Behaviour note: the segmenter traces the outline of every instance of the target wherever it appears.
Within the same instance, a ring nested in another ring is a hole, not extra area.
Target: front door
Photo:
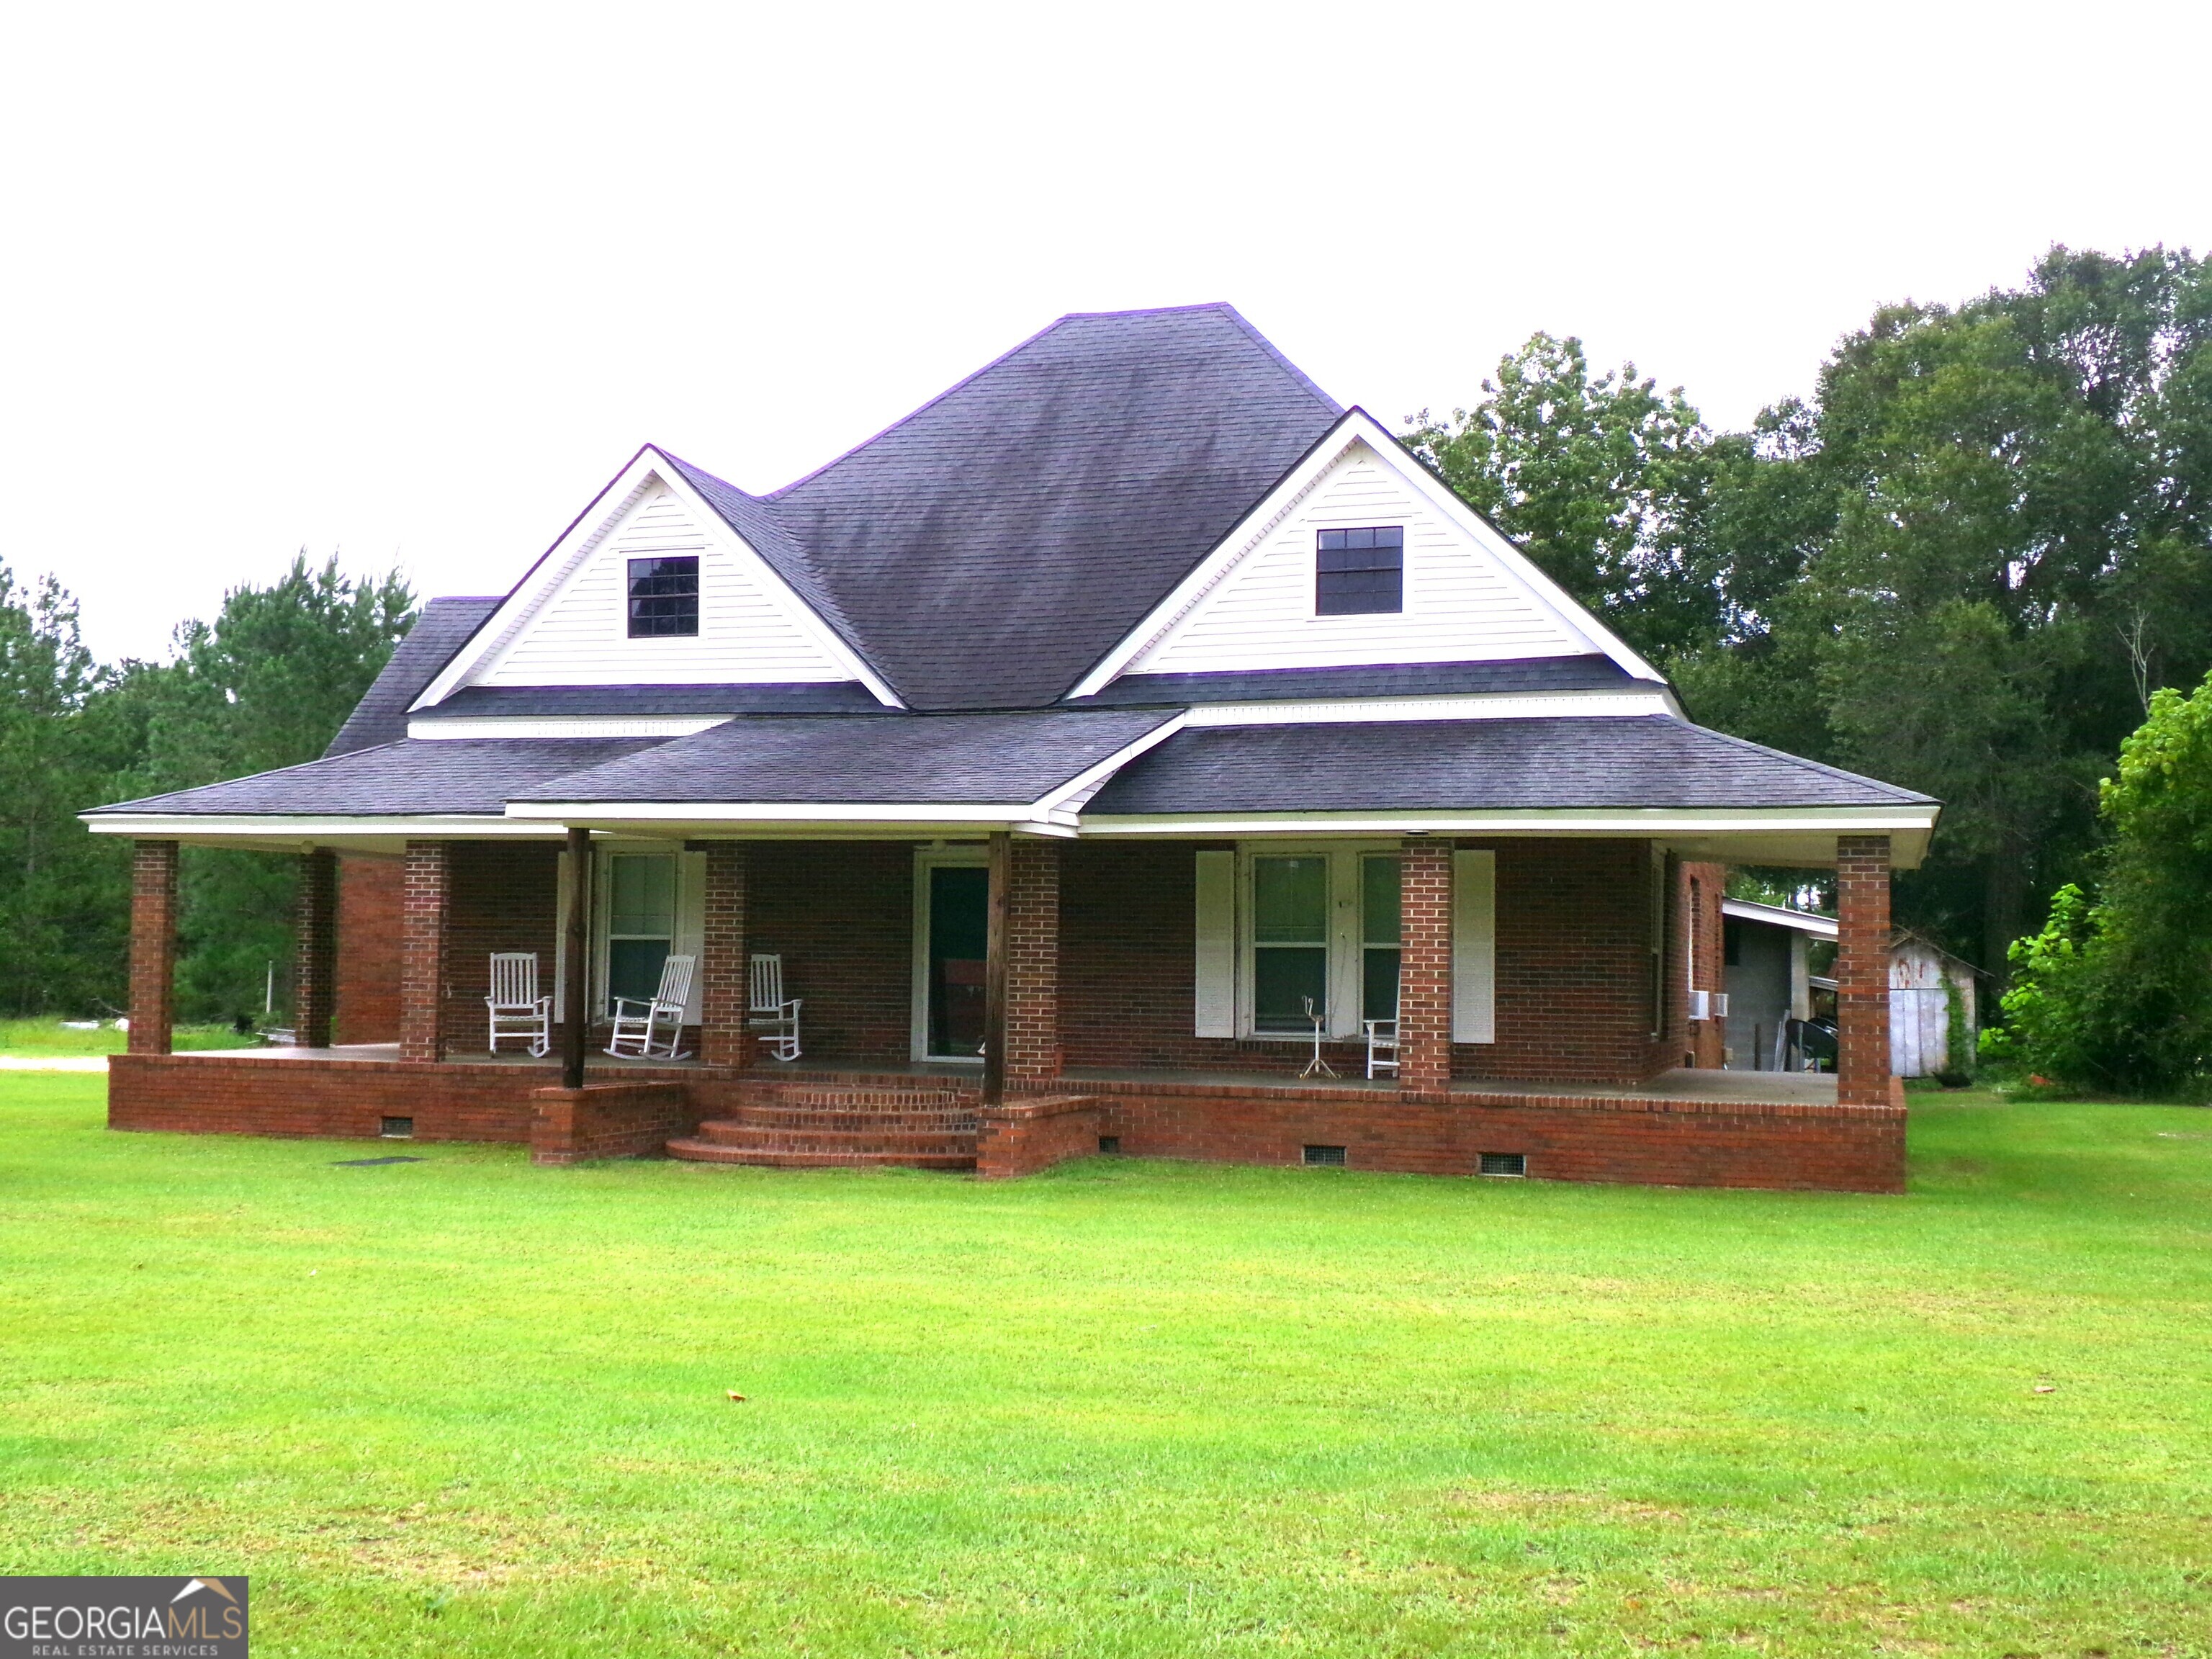
[[[924,956],[926,1055],[930,1058],[975,1058],[981,1054],[983,1040],[988,921],[988,871],[975,865],[935,865],[927,868],[927,939]]]

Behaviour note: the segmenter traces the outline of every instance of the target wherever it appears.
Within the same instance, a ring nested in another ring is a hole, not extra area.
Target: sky
[[[178,620],[213,615],[228,587],[274,579],[300,550],[363,574],[400,568],[421,594],[503,592],[635,450],[650,440],[757,492],[800,477],[1065,313],[1228,300],[1332,394],[1386,421],[1474,402],[1498,360],[1537,329],[1579,335],[1601,366],[1632,360],[1727,427],[1810,385],[1822,357],[1882,301],[1959,300],[2019,279],[2047,246],[2212,248],[2212,144],[2202,112],[2212,7],[2099,5],[1215,6],[21,6],[0,23],[9,84],[0,103],[0,481],[9,501],[0,556],[21,580],[52,572],[79,598],[86,641],[102,659],[161,656]]]

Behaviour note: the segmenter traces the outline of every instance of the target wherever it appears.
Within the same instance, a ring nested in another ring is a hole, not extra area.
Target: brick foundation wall
[[[745,927],[750,951],[782,954],[786,996],[803,998],[802,1037],[807,1058],[860,1063],[904,1062],[909,1059],[912,982],[914,859],[909,843],[759,842],[748,845]]]
[[[1483,1153],[1521,1153],[1530,1177],[1585,1182],[1897,1193],[1904,1190],[1905,1113],[1901,1103],[1881,1108],[1671,1102],[1639,1097],[1594,1096],[1538,1103],[1460,1091],[1445,1105],[1408,1100],[1392,1090],[1315,1097],[1285,1087],[1117,1084],[1084,1084],[1098,1107],[1098,1133],[1117,1138],[1121,1153],[1251,1164],[1297,1164],[1306,1146],[1344,1146],[1350,1168],[1407,1173],[1473,1175]]]
[[[165,1054],[170,1050],[173,1016],[173,987],[179,896],[179,843],[173,841],[140,840],[134,842],[130,940],[128,1051],[133,1054]]]
[[[556,1086],[535,1088],[529,1096],[533,1110],[530,1135],[532,1164],[561,1165],[589,1159],[661,1156],[669,1139],[692,1133],[702,1119],[692,1109],[685,1085],[677,1082],[595,1084],[574,1091]]]
[[[337,951],[333,1040],[339,1044],[387,1043],[400,1040],[400,951],[403,865],[398,859],[342,854],[337,864]]]
[[[1094,1155],[1098,1150],[1101,1115],[1097,1100],[1085,1095],[1011,1100],[998,1107],[983,1109],[978,1118],[977,1174],[985,1178],[1012,1178],[1030,1174],[1068,1159]]]

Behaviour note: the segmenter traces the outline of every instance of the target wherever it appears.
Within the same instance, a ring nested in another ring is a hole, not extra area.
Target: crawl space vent
[[[380,1137],[385,1138],[404,1139],[413,1137],[414,1125],[411,1116],[386,1116],[381,1119]]]
[[[1346,1164],[1346,1149],[1340,1146],[1307,1145],[1304,1148],[1304,1162],[1307,1166],[1327,1167],[1345,1167]]]
[[[1098,1139],[1098,1152],[1103,1155],[1118,1155],[1121,1150],[1119,1136],[1101,1135]]]
[[[1524,1176],[1526,1173],[1525,1153],[1480,1153],[1480,1174],[1490,1176]]]

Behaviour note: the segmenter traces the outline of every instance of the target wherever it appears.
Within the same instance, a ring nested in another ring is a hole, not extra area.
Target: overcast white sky
[[[1385,419],[1472,400],[1498,357],[1536,328],[1581,334],[1599,362],[1634,361],[1729,425],[1808,382],[1823,353],[1882,300],[1958,298],[2017,278],[2047,245],[2212,246],[2212,184],[2202,82],[2212,33],[2205,6],[1461,6],[1213,8],[927,7],[17,6],[7,13],[0,179],[0,463],[9,511],[0,554],[21,576],[52,569],[81,597],[88,639],[101,656],[160,654],[177,619],[214,612],[227,586],[270,578],[301,547],[365,571],[400,565],[424,593],[503,591],[641,441],[653,440],[751,489],[775,488],[860,440],[1062,313],[1228,299],[1331,392]]]

